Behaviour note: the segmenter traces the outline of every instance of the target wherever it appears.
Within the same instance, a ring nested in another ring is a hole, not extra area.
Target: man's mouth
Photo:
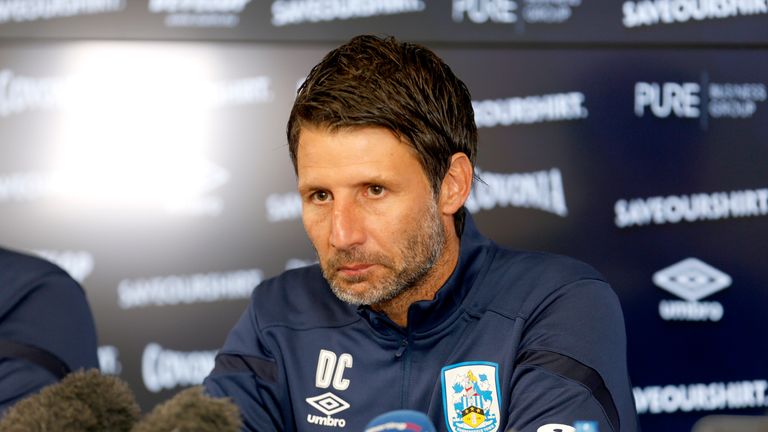
[[[338,273],[348,277],[352,277],[362,275],[364,274],[376,264],[370,263],[357,263],[353,264],[346,264],[338,267]]]

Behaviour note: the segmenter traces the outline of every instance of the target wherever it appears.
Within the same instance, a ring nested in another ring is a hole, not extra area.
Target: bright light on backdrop
[[[63,115],[56,135],[57,149],[54,153],[52,182],[55,193],[73,204],[83,204],[111,208],[159,208],[175,211],[199,204],[199,198],[209,190],[227,182],[229,173],[206,158],[211,142],[211,112],[220,98],[221,86],[212,81],[210,62],[199,50],[192,52],[176,46],[139,47],[123,43],[87,43],[78,48],[72,56],[69,75],[58,81],[59,88],[54,92]]]

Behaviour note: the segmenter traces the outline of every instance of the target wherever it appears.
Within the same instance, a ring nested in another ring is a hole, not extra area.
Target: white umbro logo
[[[305,399],[309,404],[327,416],[330,416],[345,410],[351,406],[348,403],[339,397],[330,392],[328,392],[321,395]]]
[[[730,276],[696,258],[688,258],[653,274],[653,282],[661,288],[686,300],[694,302],[729,287],[733,281]]]

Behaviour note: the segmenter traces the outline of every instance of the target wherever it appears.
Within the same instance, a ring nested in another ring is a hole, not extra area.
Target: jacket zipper
[[[409,341],[409,336],[406,336],[401,342],[400,346],[394,356],[402,361],[402,365],[401,406],[402,409],[407,408],[407,398],[409,387],[409,383],[411,367],[411,350],[408,349]]]

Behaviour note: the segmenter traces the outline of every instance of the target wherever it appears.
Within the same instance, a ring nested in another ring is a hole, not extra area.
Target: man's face
[[[354,304],[376,304],[391,299],[404,290],[420,283],[429,275],[433,265],[442,254],[445,243],[445,232],[430,184],[413,150],[388,130],[380,127],[365,127],[332,132],[317,128],[305,128],[301,131],[297,154],[298,188],[302,198],[304,226],[317,253],[323,273],[337,296],[344,301]]]

